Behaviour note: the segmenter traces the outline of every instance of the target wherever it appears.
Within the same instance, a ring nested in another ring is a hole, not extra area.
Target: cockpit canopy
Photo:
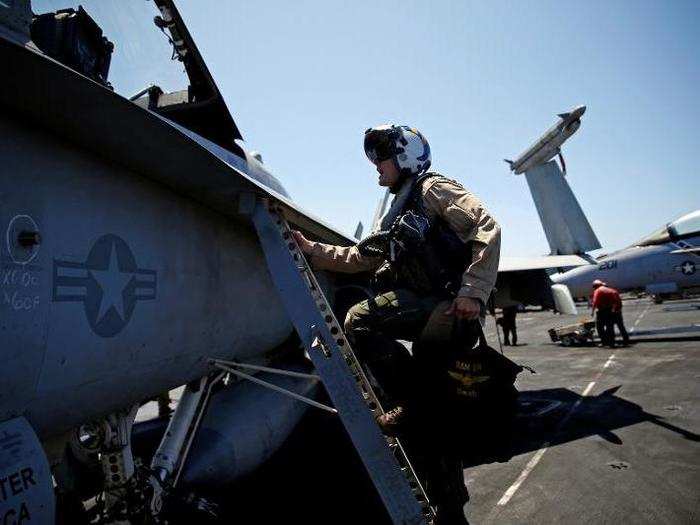
[[[658,230],[634,244],[636,246],[645,246],[661,244],[668,242],[698,235],[700,235],[700,210],[696,210],[681,217]]]
[[[190,130],[243,159],[245,155],[241,147],[236,143],[242,136],[188,29],[171,0],[32,0],[31,6],[35,15],[31,27],[32,39],[43,52],[67,66],[110,88],[139,105],[152,111]]]
[[[696,210],[696,211],[686,214],[670,224],[668,228],[674,238],[682,238],[700,234],[700,210]]]

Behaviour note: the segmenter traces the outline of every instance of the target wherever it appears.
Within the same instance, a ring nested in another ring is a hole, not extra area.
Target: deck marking
[[[540,448],[526,465],[516,480],[505,492],[501,498],[497,503],[497,506],[503,506],[507,504],[541,459],[550,446],[549,441],[542,444],[544,445]],[[554,437],[563,429],[582,402],[583,398],[587,396],[592,391],[603,372],[614,360],[615,353],[613,352],[601,369],[596,375],[593,381],[588,384],[582,393],[557,426],[554,432]]]
[[[634,329],[645,315],[650,308],[652,304],[648,304],[645,309],[641,312],[635,322],[631,331],[634,331]]]
[[[591,381],[583,392],[582,395],[582,397],[586,396],[593,388],[594,387],[596,382],[595,381]],[[580,401],[581,398],[580,397],[578,401]]]
[[[541,458],[548,449],[548,443],[545,443],[545,447],[540,449],[527,464],[516,481],[509,487],[497,504],[497,505],[502,506],[508,503],[508,502],[540,460]]]
[[[614,359],[614,355],[616,355],[613,353],[606,362],[603,366],[603,369],[605,369],[609,367],[612,363]]]

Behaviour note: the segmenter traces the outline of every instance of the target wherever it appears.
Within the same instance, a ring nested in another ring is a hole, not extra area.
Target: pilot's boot
[[[400,405],[377,417],[376,420],[382,431],[386,436],[399,437],[407,431],[409,422],[410,414],[409,410],[404,406]]]
[[[429,456],[432,456],[427,469],[427,485],[430,497],[436,507],[436,514],[434,525],[468,525],[464,512],[464,506],[470,499],[465,485],[461,460],[455,454],[436,451],[430,451]],[[441,443],[445,447],[450,448],[449,443]],[[436,447],[441,444],[435,443]]]
[[[458,508],[454,509],[445,508],[443,505],[438,505],[435,514],[435,520],[433,521],[433,525],[469,525],[463,509]]]
[[[447,507],[443,505],[437,505],[435,517],[433,524],[436,525],[469,525],[463,510],[463,508],[453,507]]]
[[[412,393],[417,381],[415,367],[413,359],[404,346],[395,341],[382,341],[383,345],[375,345],[367,352],[366,346],[356,345],[360,350],[357,354],[366,372],[373,389],[381,404],[388,412],[377,417],[377,422],[388,435],[394,435],[393,430],[404,424]]]

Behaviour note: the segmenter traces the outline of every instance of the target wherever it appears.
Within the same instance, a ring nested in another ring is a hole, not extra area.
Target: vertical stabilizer
[[[391,193],[389,188],[387,188],[378,204],[373,218],[371,232],[375,233],[379,230],[381,221],[385,212],[386,212],[387,207]]]
[[[363,223],[360,220],[357,225],[354,235],[354,239],[361,240],[364,227]]]
[[[597,249],[601,246],[568,183],[564,177],[556,161],[551,161],[526,170],[525,175],[544,230],[551,250],[551,254],[558,255],[578,254]]]

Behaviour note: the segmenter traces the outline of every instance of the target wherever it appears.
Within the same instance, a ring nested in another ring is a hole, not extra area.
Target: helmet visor
[[[376,163],[393,158],[397,154],[395,137],[392,129],[379,129],[371,128],[365,132],[364,143],[364,149],[367,156],[371,162]]]

